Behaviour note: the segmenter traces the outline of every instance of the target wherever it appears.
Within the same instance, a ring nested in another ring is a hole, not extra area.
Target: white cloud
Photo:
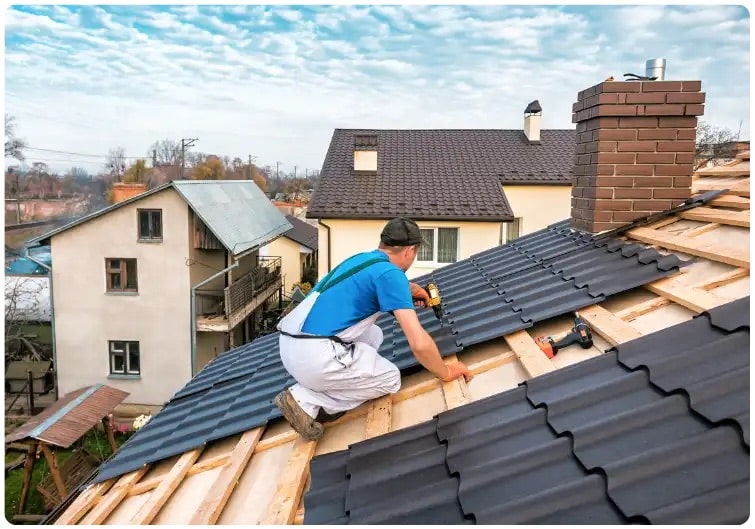
[[[705,120],[734,129],[749,113],[749,21],[741,9],[718,6],[539,8],[504,6],[330,6],[314,8],[304,17],[298,9],[259,5],[215,7],[60,7],[32,10],[24,6],[6,11],[6,110],[17,116],[20,135],[33,146],[86,153],[105,153],[113,145],[124,145],[129,155],[143,155],[150,143],[159,138],[199,137],[198,150],[231,155],[256,154],[262,163],[277,160],[312,168],[321,164],[334,126],[412,128],[422,127],[519,128],[523,108],[534,98],[544,106],[544,127],[571,127],[571,107],[577,92],[611,75],[619,77],[626,71],[643,72],[646,58],[662,55],[668,59],[668,73],[678,78],[702,78],[707,95]],[[745,121],[744,138],[750,134]]]

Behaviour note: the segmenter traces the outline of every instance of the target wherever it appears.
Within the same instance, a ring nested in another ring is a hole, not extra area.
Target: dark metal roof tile
[[[309,490],[303,496],[304,508],[304,525],[340,524],[348,522],[348,514],[345,509],[345,499],[348,486],[348,477],[346,471],[346,464],[349,454],[347,450],[327,454],[313,458],[310,463],[310,471],[311,481]]]
[[[704,313],[708,316],[712,325],[724,331],[731,332],[749,327],[750,323],[750,296],[722,305]]]

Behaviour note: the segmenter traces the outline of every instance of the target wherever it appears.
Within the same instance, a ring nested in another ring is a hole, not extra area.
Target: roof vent
[[[542,114],[542,108],[538,100],[533,100],[526,108],[524,114],[524,133],[528,141],[532,144],[540,144],[540,139],[541,120]]]
[[[645,76],[649,78],[655,77],[657,81],[663,81],[665,78],[666,62],[666,58],[658,58],[654,59],[646,60],[646,71]]]

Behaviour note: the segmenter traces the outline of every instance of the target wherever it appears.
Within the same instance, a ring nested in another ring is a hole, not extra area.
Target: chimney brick
[[[573,106],[573,120],[576,124],[577,138],[572,199],[572,227],[592,233],[620,227],[643,217],[675,207],[690,197],[695,147],[697,116],[703,115],[705,98],[700,81],[613,81],[596,84],[578,93],[578,100]]]

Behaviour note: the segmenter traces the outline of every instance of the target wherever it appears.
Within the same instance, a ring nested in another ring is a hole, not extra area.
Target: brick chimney
[[[639,218],[677,206],[690,197],[695,147],[697,116],[703,115],[705,98],[700,81],[623,81],[600,83],[578,93],[578,102],[573,105],[573,121],[576,125],[577,138],[571,214],[572,227],[585,232],[596,233],[626,225]]]
[[[113,205],[138,195],[146,191],[146,183],[130,183],[116,182],[112,184],[112,193]]]

